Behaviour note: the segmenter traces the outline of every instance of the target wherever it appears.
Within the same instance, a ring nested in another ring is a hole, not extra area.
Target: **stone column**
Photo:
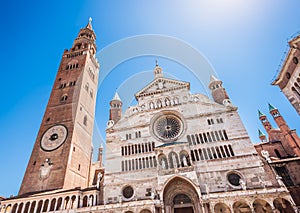
[[[12,212],[12,208],[13,208],[12,204],[11,204],[9,212],[10,213]]]
[[[42,203],[41,208],[41,212],[43,212],[44,204],[45,204],[45,200],[43,200]]]
[[[94,196],[93,202],[93,206],[96,206],[97,205],[97,201],[96,200],[97,196],[95,192],[93,196]]]
[[[214,210],[214,204],[212,203],[208,204],[210,205],[210,209],[212,213],[216,212]]]
[[[57,199],[54,206],[54,212],[57,208],[58,204],[58,199]]]
[[[51,200],[49,199],[47,210],[46,212],[49,212],[51,205]]]
[[[168,206],[165,206],[165,212],[163,213],[172,213],[172,209],[170,205],[166,205]]]

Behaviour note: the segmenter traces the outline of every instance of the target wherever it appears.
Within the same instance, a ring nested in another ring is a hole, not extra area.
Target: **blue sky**
[[[160,1],[140,1],[136,0],[124,1],[99,1],[95,0],[83,1],[15,1],[2,2],[0,9],[1,23],[1,66],[2,82],[0,86],[0,127],[1,131],[0,168],[0,196],[16,195],[23,177],[53,84],[64,48],[70,48],[80,28],[86,25],[89,17],[93,17],[93,26],[96,33],[98,50],[127,37],[148,34],[153,34],[169,36],[179,39],[187,43],[197,50],[210,62],[219,78],[223,80],[223,84],[234,104],[239,107],[240,114],[246,128],[253,142],[258,142],[257,128],[263,129],[257,117],[257,108],[268,114],[267,102],[271,103],[278,108],[292,129],[300,130],[299,117],[278,88],[270,85],[276,73],[287,46],[287,40],[295,33],[300,30],[300,15],[298,10],[300,2],[295,0],[285,1],[261,0],[206,0],[182,1],[178,0]],[[169,75],[185,81],[191,81],[191,92],[203,92],[203,88],[193,77],[186,68],[177,63],[166,58],[146,56],[132,59],[120,64],[108,75],[104,82],[100,85],[96,109],[96,132],[98,136],[94,142],[96,148],[100,143],[108,116],[108,102],[116,90],[120,89],[131,75],[146,73],[153,69],[156,59]],[[270,116],[271,122],[275,125]]]

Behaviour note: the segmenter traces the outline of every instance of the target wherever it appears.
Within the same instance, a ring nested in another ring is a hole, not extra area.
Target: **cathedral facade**
[[[164,77],[163,70],[157,63],[153,71],[153,80],[134,95],[138,103],[122,112],[122,100],[116,92],[110,103],[110,109],[106,132],[106,155],[105,168],[102,164],[102,147],[99,148],[98,161],[92,163],[92,134],[95,110],[97,85],[99,72],[99,64],[95,57],[96,49],[95,41],[96,37],[90,21],[86,27],[81,29],[71,49],[64,52],[40,129],[18,195],[14,197],[3,199],[0,206],[1,213],[75,212],[165,213],[254,212],[297,212],[295,203],[283,182],[254,147],[240,118],[236,107],[231,101],[221,81],[212,75],[209,84],[213,99],[201,94],[191,94],[189,82]]]

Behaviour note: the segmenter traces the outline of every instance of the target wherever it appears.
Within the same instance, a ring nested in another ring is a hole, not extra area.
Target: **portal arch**
[[[194,185],[189,181],[182,177],[177,176],[169,180],[166,184],[163,190],[163,199],[165,206],[165,212],[168,213],[177,213],[181,212],[192,213],[200,213],[202,212],[200,206],[199,197],[196,189]]]

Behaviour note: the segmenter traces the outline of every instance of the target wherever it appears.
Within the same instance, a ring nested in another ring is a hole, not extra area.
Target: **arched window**
[[[201,133],[199,133],[199,137],[202,144],[204,143],[204,141]]]
[[[121,170],[124,171],[124,161],[122,161],[121,164]]]
[[[213,131],[211,132],[210,132],[212,139],[212,141],[216,142],[214,141],[216,141],[215,136]]]
[[[202,149],[198,149],[199,153],[200,160],[204,160],[204,155],[203,157]]]
[[[60,197],[57,202],[56,209],[54,210],[61,210],[62,202],[62,198]]]
[[[228,136],[227,135],[226,130],[223,130],[223,135],[224,133],[225,140],[228,140]]]
[[[132,164],[131,162],[132,166],[132,170],[135,170],[135,161],[136,160],[132,159]]]
[[[218,145],[217,147],[215,147],[217,154],[219,158],[222,158],[222,156],[220,152]]]
[[[211,125],[210,119],[207,119],[208,125]]]
[[[89,89],[89,83],[87,81],[85,85],[85,90],[88,91]]]
[[[131,171],[131,160],[128,160],[128,171]]]
[[[192,160],[193,161],[195,161],[194,151],[192,149],[190,152]]]
[[[226,145],[224,145],[224,148],[227,155],[229,158],[231,156]]]
[[[61,97],[61,101],[66,101],[68,99],[68,95],[66,94]]]
[[[93,89],[91,89],[90,92],[90,97],[93,98]]]
[[[229,151],[231,155],[231,156],[235,156],[235,155],[231,146],[232,145],[228,145]]]
[[[50,207],[50,211],[54,211],[55,209],[54,210],[56,203],[56,199],[54,199],[56,198],[52,199]]]
[[[83,121],[83,123],[86,127],[87,125],[87,115],[85,115]]]
[[[48,198],[44,203],[43,210],[43,212],[47,212],[48,207],[49,203],[49,202]]]

